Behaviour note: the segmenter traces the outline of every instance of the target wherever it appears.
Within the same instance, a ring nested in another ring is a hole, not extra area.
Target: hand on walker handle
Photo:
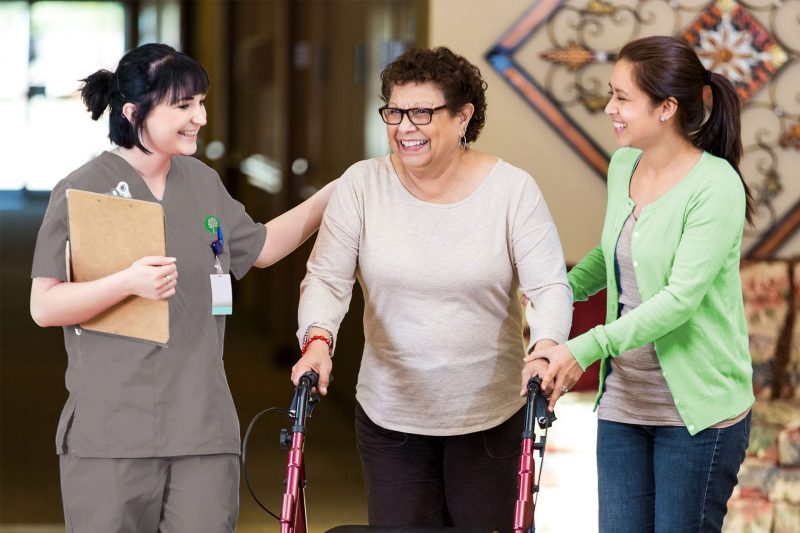
[[[575,358],[565,344],[560,344],[554,347],[536,350],[524,359],[527,364],[538,359],[545,359],[549,360],[549,365],[542,378],[541,389],[550,395],[548,409],[552,412],[556,403],[560,397],[571,389],[582,375],[583,371]]]
[[[291,377],[291,381],[297,386],[300,377],[307,371],[316,371],[319,375],[317,389],[322,396],[326,395],[332,369],[332,359],[327,345],[323,342],[314,342],[309,345],[307,351],[297,362],[292,368]]]
[[[526,364],[522,371],[522,376],[520,396],[525,397],[528,392],[527,385],[529,380],[534,376],[543,377],[550,362],[545,358],[537,358],[533,359],[529,356],[524,359]],[[538,339],[534,345],[532,353],[542,352],[542,350],[556,346],[558,343],[548,338]],[[549,396],[550,392],[541,388],[541,392]]]
[[[543,377],[548,367],[548,362],[544,359],[536,359],[529,362],[523,367],[522,374],[520,396],[526,397],[528,393],[528,383],[531,378],[535,376]],[[549,394],[549,392],[542,390],[542,393]]]

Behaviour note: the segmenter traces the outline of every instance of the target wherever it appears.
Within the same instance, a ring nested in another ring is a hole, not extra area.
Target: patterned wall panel
[[[534,0],[486,53],[487,60],[533,110],[540,114],[601,178],[605,178],[608,159],[616,146],[609,122],[603,113],[607,98],[609,76],[618,51],[629,40],[650,35],[675,35],[692,44],[706,67],[729,78],[735,85],[743,102],[742,120],[745,151],[741,167],[757,201],[757,221],[754,228],[747,228],[744,247],[747,257],[768,257],[784,254],[782,247],[800,231],[800,0],[719,0],[698,2],[689,0]]]

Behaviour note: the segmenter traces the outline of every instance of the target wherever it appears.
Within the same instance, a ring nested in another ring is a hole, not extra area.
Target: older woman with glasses
[[[470,148],[485,123],[485,85],[478,68],[446,48],[409,50],[387,66],[381,74],[384,107],[380,108],[392,154],[356,163],[345,172],[329,204],[301,289],[298,332],[303,354],[291,373],[294,383],[308,369],[320,372],[319,392],[327,392],[336,332],[348,308],[355,278],[363,287],[365,345],[357,387],[356,431],[366,488],[371,526],[512,528],[523,402],[518,385],[543,368],[524,364],[523,314],[532,329],[528,351],[565,341],[571,320],[571,294],[556,228],[540,191],[529,174],[496,157]],[[525,309],[520,303],[519,290],[529,299]]]

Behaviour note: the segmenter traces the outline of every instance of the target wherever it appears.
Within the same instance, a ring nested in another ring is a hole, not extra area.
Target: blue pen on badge
[[[211,243],[211,247],[214,253],[217,257],[223,254],[224,248],[224,238],[220,224],[217,227],[217,239]]]
[[[223,274],[222,266],[219,257],[223,254],[224,248],[224,237],[221,229],[221,225],[217,225],[217,239],[211,243],[211,247],[215,257],[214,267],[217,274],[219,275]]]

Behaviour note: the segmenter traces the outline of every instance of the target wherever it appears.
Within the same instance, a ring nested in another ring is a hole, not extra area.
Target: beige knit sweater
[[[301,288],[298,337],[302,337],[312,323],[336,333],[348,308],[355,278],[359,279],[365,298],[364,328],[365,346],[355,395],[369,417],[380,426],[397,431],[429,435],[456,435],[487,429],[502,423],[521,407],[524,400],[518,396],[525,349],[522,335],[524,314],[531,327],[531,343],[546,338],[561,342],[567,339],[573,306],[561,246],[548,208],[532,177],[500,159],[476,190],[464,200],[448,204],[427,203],[414,197],[402,186],[388,156],[358,162],[345,172],[328,206]],[[524,312],[520,302],[519,289],[531,300]]]

